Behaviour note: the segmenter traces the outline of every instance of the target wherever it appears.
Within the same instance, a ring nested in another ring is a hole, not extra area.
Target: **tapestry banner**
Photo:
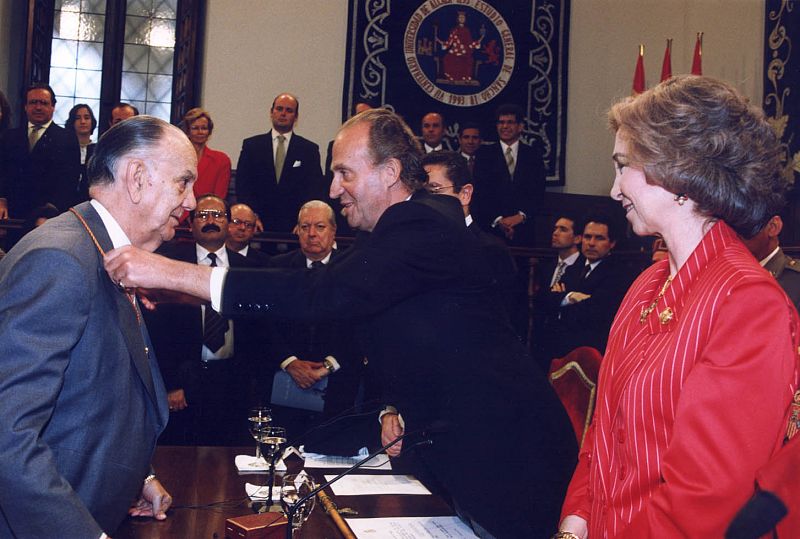
[[[525,110],[527,119],[522,137],[524,141],[542,148],[549,185],[563,185],[566,132],[567,76],[569,0],[427,0],[423,1],[350,0],[346,71],[343,99],[343,119],[352,115],[355,102],[366,101],[395,110],[418,134],[422,116],[429,112],[440,112],[445,120],[445,148],[458,150],[458,129],[465,121],[478,123],[485,141],[497,140],[493,115],[499,105],[509,103],[520,105]]]

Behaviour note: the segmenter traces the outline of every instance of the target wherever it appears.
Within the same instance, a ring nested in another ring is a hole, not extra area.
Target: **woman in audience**
[[[785,440],[788,411],[797,385],[798,314],[775,280],[759,266],[736,235],[752,236],[782,207],[785,185],[778,141],[762,112],[726,83],[705,77],[679,76],[613,106],[609,113],[610,126],[616,135],[613,157],[617,175],[610,195],[621,203],[634,230],[639,235],[661,235],[668,246],[668,259],[652,265],[633,283],[617,314],[601,369],[595,415],[564,503],[559,538],[600,539],[606,537],[722,537],[734,514],[754,492],[756,471],[765,464]]]
[[[0,133],[10,127],[11,123],[11,108],[9,103],[2,91],[0,91]]]
[[[88,200],[88,186],[86,176],[86,164],[93,153],[95,144],[92,141],[91,137],[97,125],[97,121],[91,108],[86,104],[76,104],[69,112],[66,124],[67,129],[73,129],[78,139],[81,153],[81,173],[77,190],[77,202]]]
[[[222,199],[226,198],[230,181],[231,167],[230,158],[223,152],[214,150],[208,147],[207,143],[213,131],[214,124],[208,112],[201,108],[193,108],[186,113],[180,125],[191,141],[197,153],[198,159],[198,176],[194,186],[194,192],[196,196],[212,193]]]

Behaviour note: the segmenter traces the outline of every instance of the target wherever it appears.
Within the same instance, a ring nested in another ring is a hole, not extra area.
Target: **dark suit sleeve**
[[[237,165],[236,174],[236,191],[239,202],[249,205],[258,213],[258,209],[254,206],[255,194],[256,159],[253,141],[248,139],[244,141],[242,147]]]
[[[0,504],[2,515],[18,537],[55,537],[96,538],[103,532],[70,485],[58,471],[56,454],[40,437],[55,407],[70,359],[70,350],[78,341],[87,322],[91,295],[98,292],[87,288],[86,272],[75,258],[62,251],[41,249],[32,251],[19,259],[0,284],[0,349],[3,357],[0,361],[0,451]],[[65,302],[68,290],[85,290],[87,294],[70,294],[68,309]]]
[[[524,154],[524,159],[520,159],[520,171],[515,171],[514,192],[514,201],[507,215],[511,215],[520,211],[524,213],[528,219],[533,219],[537,210],[541,205],[544,195],[546,178],[541,150],[536,146],[528,146],[520,143],[520,153]]]
[[[305,272],[294,270],[229,271],[223,287],[222,309],[225,316],[266,314],[309,320],[340,317],[343,313],[349,317],[370,316],[422,290],[436,289],[463,277],[471,269],[459,267],[459,257],[454,255],[452,238],[445,234],[430,234],[434,211],[416,204],[397,210],[402,203],[389,208],[381,218],[385,226],[372,232],[372,241],[347,256],[344,260],[315,272]]]
[[[302,161],[306,176],[308,188],[307,194],[303,203],[309,200],[321,200],[326,202],[330,202],[328,195],[329,189],[320,165],[320,154],[318,145],[310,141],[306,141],[307,145],[304,152],[305,156]]]

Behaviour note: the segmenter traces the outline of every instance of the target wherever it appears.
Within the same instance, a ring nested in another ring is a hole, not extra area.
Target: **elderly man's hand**
[[[394,413],[385,413],[381,419],[381,445],[387,445],[404,433],[404,429],[400,424],[399,415]],[[402,449],[402,440],[386,450],[389,457],[397,457],[400,453]]]
[[[286,370],[292,377],[295,382],[300,388],[305,389],[309,388],[323,378],[328,374],[328,370],[322,362],[314,362],[297,359],[293,361],[286,366]]]
[[[0,198],[0,220],[9,218],[7,203],[5,199]]]
[[[136,517],[152,517],[158,520],[165,520],[167,517],[166,513],[172,504],[172,497],[158,480],[154,478],[143,486],[139,500],[129,509],[129,515]]]

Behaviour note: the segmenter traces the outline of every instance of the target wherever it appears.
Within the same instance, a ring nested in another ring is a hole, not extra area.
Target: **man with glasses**
[[[26,219],[34,208],[50,203],[62,212],[78,201],[78,185],[81,169],[79,144],[74,134],[55,124],[53,118],[56,102],[53,90],[48,85],[37,83],[27,89],[25,109],[27,120],[25,126],[7,130],[0,135],[0,218]]]
[[[515,245],[531,246],[534,240],[533,225],[536,210],[541,204],[545,188],[545,173],[542,154],[538,147],[528,145],[521,140],[525,119],[523,110],[515,105],[501,105],[497,110],[495,116],[499,142],[480,148],[476,162],[475,177],[480,196],[476,201],[476,211],[481,225],[491,229]]]
[[[517,275],[516,265],[507,247],[497,238],[483,231],[470,214],[470,205],[473,194],[473,189],[466,160],[458,152],[440,151],[427,154],[422,158],[422,164],[429,177],[425,187],[429,193],[451,196],[457,198],[461,204],[467,227],[479,241],[483,252],[493,271],[495,296],[499,306],[507,312],[519,336],[524,337],[527,332],[527,300],[525,290],[515,286]]]
[[[159,351],[160,364],[168,395],[170,418],[168,426],[159,443],[198,445],[228,445],[239,439],[247,440],[240,430],[250,394],[240,383],[248,377],[251,343],[257,334],[245,324],[236,324],[204,306],[177,304],[162,304],[154,311],[146,313],[155,349]],[[211,193],[198,197],[196,209],[190,212],[190,226],[195,243],[178,243],[167,246],[158,251],[174,259],[213,267],[252,267],[256,264],[224,246],[229,224],[227,204]]]
[[[258,217],[248,205],[244,204],[237,204],[231,207],[231,219],[228,225],[226,243],[227,248],[240,254],[255,262],[259,266],[264,267],[269,264],[270,256],[262,250],[255,248],[250,245],[250,241],[255,234]]]

